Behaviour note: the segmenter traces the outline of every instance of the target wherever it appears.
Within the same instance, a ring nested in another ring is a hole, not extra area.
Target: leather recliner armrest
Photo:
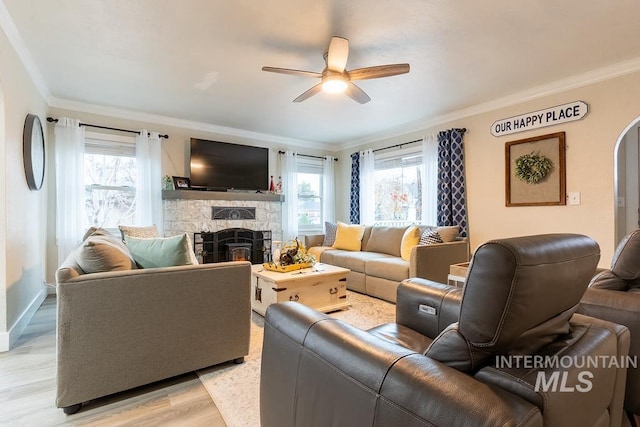
[[[617,291],[589,287],[585,292],[577,309],[577,313],[625,326],[629,329],[631,337],[640,337],[640,294],[631,292]],[[627,381],[625,397],[625,409],[640,414],[640,368],[630,368],[627,374]],[[631,339],[629,351],[629,355],[633,357],[640,357],[640,339]]]
[[[463,290],[460,288],[431,281],[425,279],[413,278],[402,281],[398,288],[396,308],[396,323],[400,324],[433,339],[449,325],[458,321]]]
[[[640,314],[640,294],[631,292],[617,291],[589,287],[585,292],[580,302],[578,313],[624,325],[629,325],[638,322]]]

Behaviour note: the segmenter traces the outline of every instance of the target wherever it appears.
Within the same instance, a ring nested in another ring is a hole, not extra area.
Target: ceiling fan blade
[[[315,95],[321,91],[322,89],[322,83],[318,83],[318,84],[314,86],[293,100],[293,102],[301,102]]]
[[[392,64],[362,68],[352,70],[348,72],[350,80],[359,80],[372,79],[397,75],[407,73],[410,71],[410,66],[406,63],[402,64]]]
[[[283,68],[263,66],[262,69],[264,71],[284,74],[300,76],[309,77],[321,78],[322,74],[321,73],[306,71],[289,69]]]
[[[360,103],[360,104],[364,104],[370,101],[371,99],[363,90],[352,82],[348,82],[347,90],[346,88],[345,94],[354,100]]]
[[[341,73],[342,73],[346,67],[349,51],[349,41],[345,38],[334,36],[331,40],[328,51],[327,58],[327,69]]]

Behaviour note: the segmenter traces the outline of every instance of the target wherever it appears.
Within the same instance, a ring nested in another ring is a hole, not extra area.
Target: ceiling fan
[[[262,67],[263,71],[309,77],[320,78],[321,82],[317,84],[296,98],[292,102],[301,102],[317,94],[322,90],[331,93],[345,92],[347,96],[362,104],[369,102],[371,98],[359,87],[352,81],[387,77],[407,73],[411,70],[408,63],[382,65],[355,69],[348,71],[346,67],[349,51],[349,41],[345,38],[334,36],[331,40],[328,51],[324,55],[326,66],[322,72],[315,72],[273,67]]]

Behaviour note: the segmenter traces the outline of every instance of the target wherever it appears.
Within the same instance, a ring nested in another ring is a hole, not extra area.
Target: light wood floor
[[[55,407],[56,374],[55,343],[56,296],[49,296],[39,309],[14,348],[10,352],[0,353],[0,426],[58,426],[62,425],[119,426],[127,425],[146,426],[166,425],[175,426],[226,426],[217,408],[195,373],[188,374],[85,403],[81,411],[73,415],[66,416],[61,409]]]

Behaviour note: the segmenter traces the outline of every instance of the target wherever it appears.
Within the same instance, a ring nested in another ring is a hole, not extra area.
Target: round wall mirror
[[[25,174],[29,189],[38,191],[41,188],[44,180],[45,166],[45,155],[44,136],[40,120],[38,116],[33,114],[28,114],[24,123],[23,138],[23,154]]]

